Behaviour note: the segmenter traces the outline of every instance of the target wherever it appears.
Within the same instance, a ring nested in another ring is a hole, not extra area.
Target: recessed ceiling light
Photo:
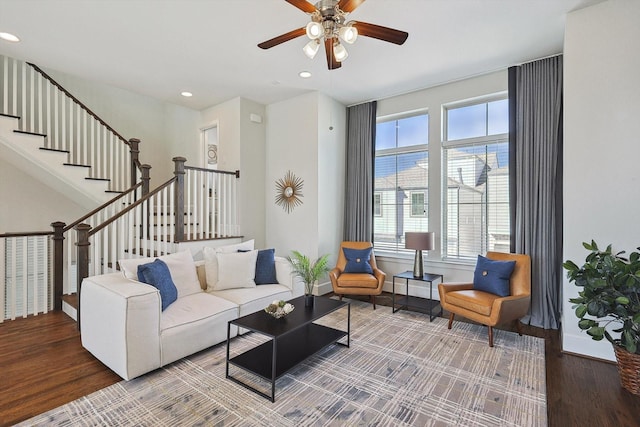
[[[312,75],[312,73],[308,71],[301,71],[299,74],[300,77],[303,78],[310,78]]]
[[[181,91],[181,95],[185,97],[192,97],[193,95],[192,93],[187,91],[183,91],[182,93]]]
[[[12,34],[4,32],[0,32],[0,39],[11,42],[19,42],[20,40],[18,37]]]

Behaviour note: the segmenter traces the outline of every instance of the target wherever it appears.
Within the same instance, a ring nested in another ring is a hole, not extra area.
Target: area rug
[[[390,307],[379,306],[374,312],[370,304],[352,300],[351,313],[351,347],[331,346],[307,360],[279,379],[276,384],[275,404],[225,378],[226,345],[222,344],[130,381],[123,381],[26,421],[22,425],[88,426],[92,425],[125,426],[420,426],[547,426],[544,346],[543,339],[496,330],[493,348],[488,347],[486,327],[457,321],[449,331],[446,319],[438,318],[430,323],[427,315],[406,311],[392,313]],[[232,340],[232,356],[265,340],[259,334],[250,333]],[[322,323],[346,329],[346,310],[342,309],[324,318]],[[232,374],[269,391],[269,384],[232,367]]]

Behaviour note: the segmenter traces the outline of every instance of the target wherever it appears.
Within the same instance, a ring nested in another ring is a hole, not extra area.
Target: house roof
[[[20,43],[0,42],[0,54],[33,62],[42,67],[117,87],[198,110],[238,97],[269,104],[311,91],[320,91],[347,105],[391,96],[505,68],[511,65],[559,53],[562,49],[566,13],[603,0],[393,0],[367,0],[347,18],[400,29],[410,33],[406,43],[400,46],[365,37],[348,46],[349,57],[340,69],[328,71],[323,54],[310,61],[303,53],[304,36],[267,50],[258,49],[257,44],[285,32],[305,26],[310,17],[283,0],[143,0],[129,1],[59,0],[0,0],[0,32],[10,32],[22,38]],[[305,80],[297,75],[302,70],[312,71],[313,76]],[[194,92],[191,98],[180,97],[180,91]]]

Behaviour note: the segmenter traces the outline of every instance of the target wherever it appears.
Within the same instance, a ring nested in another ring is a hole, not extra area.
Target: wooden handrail
[[[0,238],[25,237],[38,236],[47,236],[52,235],[55,233],[52,231],[36,231],[34,232],[9,232],[0,234]]]
[[[169,180],[144,196],[118,213],[101,224],[92,229],[87,233],[87,237],[89,237],[105,228],[112,223],[155,195],[175,181],[177,181],[175,177]]]
[[[69,92],[35,64],[29,62],[25,62],[30,66],[38,72],[45,78],[76,103],[90,115],[94,118],[111,132],[119,138],[124,144],[129,145],[129,142],[121,135],[110,126],[96,114]]]
[[[206,172],[222,174],[235,175],[237,179],[238,178],[240,177],[240,172],[239,170],[233,171],[226,171],[216,170],[198,167],[190,166],[186,166],[185,164],[185,170],[190,170]]]
[[[142,186],[142,182],[140,182],[135,185],[123,193],[120,194],[101,205],[68,225],[63,229],[63,232],[66,232],[82,222],[88,218],[92,216],[109,205],[116,202],[119,199],[126,196],[137,189]]]

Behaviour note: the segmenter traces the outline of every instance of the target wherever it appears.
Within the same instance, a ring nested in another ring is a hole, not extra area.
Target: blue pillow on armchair
[[[478,255],[473,283],[474,289],[483,291],[503,297],[510,295],[510,278],[515,266],[515,261],[497,261]]]
[[[139,265],[137,269],[138,281],[154,286],[159,290],[162,304],[162,312],[171,304],[177,300],[177,289],[172,279],[169,269],[165,262],[159,259],[155,259],[153,262],[145,264]]]
[[[373,270],[369,262],[371,254],[373,248],[371,247],[364,249],[353,249],[344,247],[343,252],[347,261],[345,266],[344,273],[364,273],[373,274]]]

